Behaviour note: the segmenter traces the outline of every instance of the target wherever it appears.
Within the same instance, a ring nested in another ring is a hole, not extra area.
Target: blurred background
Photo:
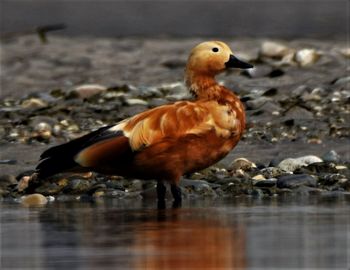
[[[147,0],[141,1],[127,1],[123,0],[111,1],[83,1],[75,0],[71,1],[59,0],[50,1],[40,0],[29,0],[25,1],[11,0],[1,0],[1,35],[29,30],[33,28],[48,24],[63,23],[68,26],[62,33],[68,35],[87,35],[109,37],[132,36],[144,37],[157,36],[185,37],[202,36],[230,37],[234,36],[294,39],[293,38],[303,38],[346,39],[349,22],[349,1],[343,0],[311,0],[307,1],[299,0],[274,0],[216,1],[212,0],[206,1],[195,0],[189,1],[166,0],[162,1]]]

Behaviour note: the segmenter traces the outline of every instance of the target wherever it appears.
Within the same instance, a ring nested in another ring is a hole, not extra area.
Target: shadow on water
[[[1,264],[3,268],[56,269],[236,269],[257,268],[261,269],[280,268],[345,268],[347,264],[349,213],[349,202],[345,200],[308,200],[293,199],[293,201],[272,199],[260,201],[249,199],[224,202],[210,201],[185,202],[182,208],[155,209],[154,202],[109,200],[93,203],[71,202],[56,202],[42,208],[26,208],[16,205],[1,205]]]

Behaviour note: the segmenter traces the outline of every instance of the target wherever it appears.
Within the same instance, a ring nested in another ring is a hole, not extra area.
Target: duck
[[[182,198],[179,182],[182,176],[204,169],[216,163],[223,158],[236,146],[245,130],[246,122],[244,106],[237,95],[233,91],[218,83],[214,77],[230,68],[246,69],[253,68],[252,65],[237,58],[226,43],[219,41],[206,41],[195,46],[190,52],[185,69],[185,83],[193,98],[189,100],[183,100],[150,109],[114,124],[102,127],[83,136],[60,145],[49,148],[41,154],[39,163],[36,168],[37,177],[43,180],[59,173],[73,173],[94,172],[107,175],[117,175],[127,178],[150,179],[157,180],[157,193],[158,201],[164,201],[166,193],[166,182],[170,183],[170,190],[175,202],[181,202]]]

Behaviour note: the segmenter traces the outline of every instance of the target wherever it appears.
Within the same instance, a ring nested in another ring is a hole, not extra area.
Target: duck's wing
[[[66,170],[77,165],[83,167],[93,168],[102,166],[113,163],[115,164],[122,163],[133,156],[135,152],[140,151],[144,148],[161,141],[166,138],[170,138],[175,139],[188,134],[201,134],[214,130],[221,136],[228,136],[230,132],[229,126],[235,119],[228,118],[227,109],[225,106],[221,106],[214,102],[193,102],[184,101],[162,106],[149,110],[127,119],[113,126],[105,127],[65,144],[51,148],[44,152],[41,157],[44,160],[39,164],[37,169],[42,172],[46,171],[53,172],[50,168],[60,161],[67,164],[63,164]],[[51,175],[63,170],[60,165],[53,173],[47,173]]]

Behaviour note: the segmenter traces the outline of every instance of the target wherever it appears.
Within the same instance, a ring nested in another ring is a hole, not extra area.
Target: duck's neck
[[[215,79],[216,78],[212,75],[204,74],[198,74],[188,71],[186,72],[185,81],[187,86],[191,93],[192,94],[198,99],[215,99],[219,98],[222,90],[222,86],[219,85]]]

